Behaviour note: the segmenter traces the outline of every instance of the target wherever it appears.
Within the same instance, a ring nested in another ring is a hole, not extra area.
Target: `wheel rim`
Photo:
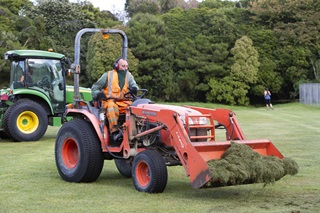
[[[141,162],[137,165],[136,170],[136,177],[139,184],[144,187],[148,185],[151,179],[150,177],[150,173],[148,164],[145,162]]]
[[[36,131],[39,126],[39,119],[37,115],[34,112],[30,111],[24,111],[18,116],[17,121],[17,127],[21,133],[30,134]]]
[[[66,166],[66,167],[70,168],[74,168],[78,163],[79,159],[79,155],[77,143],[72,139],[66,139],[62,147],[62,157],[63,161]]]

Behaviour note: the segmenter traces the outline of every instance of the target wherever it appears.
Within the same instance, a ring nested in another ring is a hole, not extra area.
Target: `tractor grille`
[[[186,115],[185,117],[185,121],[187,129],[191,142],[204,142],[213,141],[214,139],[214,125],[209,121],[213,121],[212,116],[209,114],[204,114],[200,115]]]

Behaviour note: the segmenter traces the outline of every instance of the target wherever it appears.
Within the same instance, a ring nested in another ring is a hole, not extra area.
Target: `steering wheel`
[[[137,91],[137,95],[134,94],[130,91],[124,94],[124,97],[130,100],[131,101],[138,100],[136,99],[141,99],[146,95],[148,94],[148,90],[146,89],[138,89]]]
[[[41,87],[46,86],[47,86],[47,88],[50,83],[48,77],[49,76],[44,76],[41,80],[37,82],[37,86]]]

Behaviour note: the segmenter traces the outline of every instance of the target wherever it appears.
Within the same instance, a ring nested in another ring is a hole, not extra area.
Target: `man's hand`
[[[137,89],[138,91],[137,87],[132,87],[130,90],[131,93],[136,96],[137,94]]]
[[[107,100],[107,98],[104,92],[99,92],[96,97],[97,100],[103,100],[103,101]]]

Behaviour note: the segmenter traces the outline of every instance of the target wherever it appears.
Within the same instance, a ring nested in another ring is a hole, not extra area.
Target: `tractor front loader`
[[[78,32],[75,42],[74,74],[75,82],[74,102],[66,111],[67,116],[71,115],[74,119],[63,124],[58,133],[55,146],[55,157],[57,169],[62,179],[71,182],[93,182],[99,177],[105,160],[114,160],[117,168],[123,176],[132,178],[135,188],[139,191],[151,193],[161,193],[165,189],[168,177],[167,166],[183,166],[193,188],[203,188],[215,186],[213,183],[220,180],[212,180],[214,172],[209,168],[208,161],[219,160],[233,142],[247,145],[254,151],[263,156],[274,156],[282,160],[282,155],[269,140],[246,140],[236,118],[235,113],[227,109],[211,109],[188,106],[176,106],[161,104],[156,104],[145,97],[147,90],[139,90],[137,96],[129,92],[125,97],[130,97],[133,102],[127,109],[125,114],[119,116],[119,121],[123,135],[123,140],[119,146],[111,146],[112,138],[109,133],[108,126],[105,116],[105,110],[85,101],[79,99],[77,90],[80,70],[79,60],[80,50],[80,38],[85,33],[119,34],[123,39],[122,57],[127,58],[127,37],[123,31],[112,29],[92,29],[88,28]],[[216,141],[216,127],[223,127],[226,132],[226,140],[221,142]]]

